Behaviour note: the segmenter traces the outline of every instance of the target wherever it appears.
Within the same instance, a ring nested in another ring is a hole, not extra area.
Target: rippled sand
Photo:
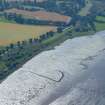
[[[0,105],[105,105],[103,104],[94,104],[95,100],[95,98],[93,98],[91,102],[88,101],[90,97],[89,96],[92,96],[90,91],[89,91],[90,93],[85,96],[80,94],[85,94],[80,91],[81,87],[81,82],[87,81],[85,82],[88,84],[89,80],[87,79],[90,74],[92,69],[88,70],[90,66],[90,68],[98,62],[103,57],[101,56],[104,52],[105,48],[105,31],[102,32],[99,32],[96,34],[92,36],[88,36],[71,39],[68,40],[63,43],[59,46],[55,47],[55,49],[53,50],[43,52],[36,56],[25,64],[24,63],[23,67],[18,70],[14,73],[9,76],[0,86]],[[87,87],[89,86],[84,83],[82,83],[83,87]],[[89,103],[87,104],[83,104],[87,101]],[[93,88],[92,87],[88,87],[91,90]],[[93,78],[95,76],[93,76],[89,78]],[[92,86],[94,88],[98,86]],[[89,98],[82,98],[84,97],[88,97]],[[91,84],[95,82],[94,80]]]

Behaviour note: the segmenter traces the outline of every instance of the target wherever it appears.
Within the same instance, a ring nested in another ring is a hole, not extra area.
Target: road
[[[82,16],[86,16],[89,12],[92,6],[92,1],[90,0],[86,0],[86,5],[84,8],[83,7],[81,11],[80,9],[79,15]]]

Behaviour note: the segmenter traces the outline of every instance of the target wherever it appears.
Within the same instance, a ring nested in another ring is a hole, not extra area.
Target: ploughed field
[[[55,31],[56,29],[56,27],[48,26],[40,26],[36,25],[38,26],[23,25],[11,23],[0,22],[0,46],[2,45],[6,45],[12,43],[16,43],[18,41],[28,40],[30,38],[37,38],[41,35],[47,32],[51,31]]]
[[[5,13],[10,14],[15,14],[15,13],[19,15],[21,15],[25,18],[35,19],[45,21],[59,22],[61,22],[68,23],[71,19],[71,17],[59,14],[60,13],[52,12],[48,12],[44,10],[40,11],[42,10],[38,11],[33,11],[35,12],[31,11],[21,10],[14,8],[6,10],[5,9]]]

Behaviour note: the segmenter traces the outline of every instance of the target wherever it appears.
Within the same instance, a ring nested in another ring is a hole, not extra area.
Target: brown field
[[[18,41],[26,40],[30,38],[36,38],[45,33],[52,30],[52,31],[56,31],[56,27],[46,26],[35,26],[21,25],[17,24],[9,23],[0,22],[0,47],[2,45],[6,45],[12,43],[16,43]]]
[[[37,20],[42,20],[56,22],[65,22],[65,23],[71,20],[72,19],[68,16],[66,16],[53,12],[40,11],[36,11],[34,12],[23,10],[19,10],[14,8],[12,9],[6,10],[5,12],[9,13],[13,13],[20,14],[25,17],[39,19]]]

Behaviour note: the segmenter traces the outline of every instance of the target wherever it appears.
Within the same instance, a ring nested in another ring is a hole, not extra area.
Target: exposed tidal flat
[[[53,50],[45,51],[36,56],[26,63],[18,70],[12,74],[4,81],[0,84],[0,105],[104,105],[105,103],[105,78],[104,80],[105,74],[104,67],[105,61],[105,31],[100,31],[102,32],[99,32],[94,35],[75,38],[66,40],[66,41],[58,46],[56,46]]]

